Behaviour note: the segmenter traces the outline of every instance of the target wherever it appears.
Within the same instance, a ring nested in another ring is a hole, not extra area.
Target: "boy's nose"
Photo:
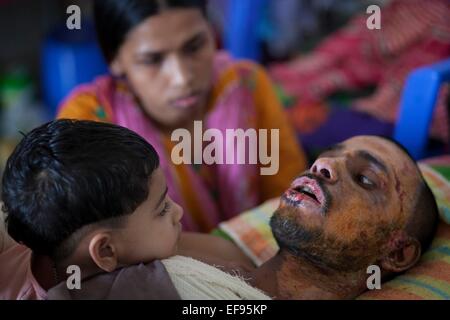
[[[324,180],[329,182],[330,183],[335,183],[338,179],[338,175],[337,164],[335,159],[327,158],[318,158],[314,163],[311,168],[311,172],[315,175],[320,177]]]

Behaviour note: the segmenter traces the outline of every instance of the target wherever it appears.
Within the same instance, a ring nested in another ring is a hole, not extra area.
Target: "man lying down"
[[[53,299],[353,299],[366,290],[367,270],[368,265],[379,265],[384,281],[412,267],[431,242],[437,223],[437,208],[433,196],[412,159],[399,146],[384,138],[365,136],[352,138],[322,153],[308,171],[299,176],[281,198],[280,205],[269,222],[280,250],[274,257],[258,268],[236,268],[220,262],[222,258],[235,260],[235,265],[244,265],[248,262],[237,248],[217,237],[206,235],[180,234],[181,209],[167,194],[165,179],[159,167],[158,156],[150,145],[131,131],[114,125],[83,121],[58,120],[34,130],[24,138],[8,161],[3,180],[2,196],[8,216],[8,231],[13,238],[33,250],[30,282],[49,290],[46,298]],[[81,269],[81,289],[69,289],[66,269],[74,265]]]

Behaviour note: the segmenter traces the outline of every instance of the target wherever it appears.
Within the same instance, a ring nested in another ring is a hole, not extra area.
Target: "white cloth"
[[[180,256],[175,256],[162,261],[172,281],[182,300],[270,300],[271,298],[261,291],[251,286],[238,275],[233,276],[217,268],[191,258]]]

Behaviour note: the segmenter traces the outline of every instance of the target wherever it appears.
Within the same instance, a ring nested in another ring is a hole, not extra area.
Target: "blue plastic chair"
[[[48,112],[50,117],[54,117],[57,111],[57,107],[73,88],[82,83],[90,82],[97,76],[108,72],[108,68],[104,60],[100,49],[97,43],[94,26],[86,21],[81,30],[68,30],[65,25],[58,26],[45,40],[43,44],[41,62],[41,72],[43,92],[46,103],[49,109]]]
[[[427,149],[428,135],[437,98],[441,85],[446,82],[450,82],[450,58],[439,63],[417,69],[410,74],[404,88],[401,103],[399,116],[394,133],[394,139],[406,147],[406,148],[416,160],[427,157]]]
[[[229,0],[228,9],[228,25],[225,29],[225,46],[227,51],[231,53],[233,57],[238,58],[250,59],[258,62],[262,57],[261,42],[260,40],[259,29],[261,17],[267,4],[268,0]]]

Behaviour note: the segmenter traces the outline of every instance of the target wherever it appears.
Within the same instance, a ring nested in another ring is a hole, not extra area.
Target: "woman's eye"
[[[154,55],[152,56],[151,56],[144,58],[140,61],[142,64],[149,65],[157,65],[163,62],[163,56],[161,55]]]
[[[159,213],[160,216],[164,216],[169,210],[170,209],[170,205],[169,202],[165,202],[163,210]]]
[[[188,44],[185,48],[185,52],[188,53],[194,53],[203,47],[203,45],[205,42],[206,41],[202,39],[198,39]]]

